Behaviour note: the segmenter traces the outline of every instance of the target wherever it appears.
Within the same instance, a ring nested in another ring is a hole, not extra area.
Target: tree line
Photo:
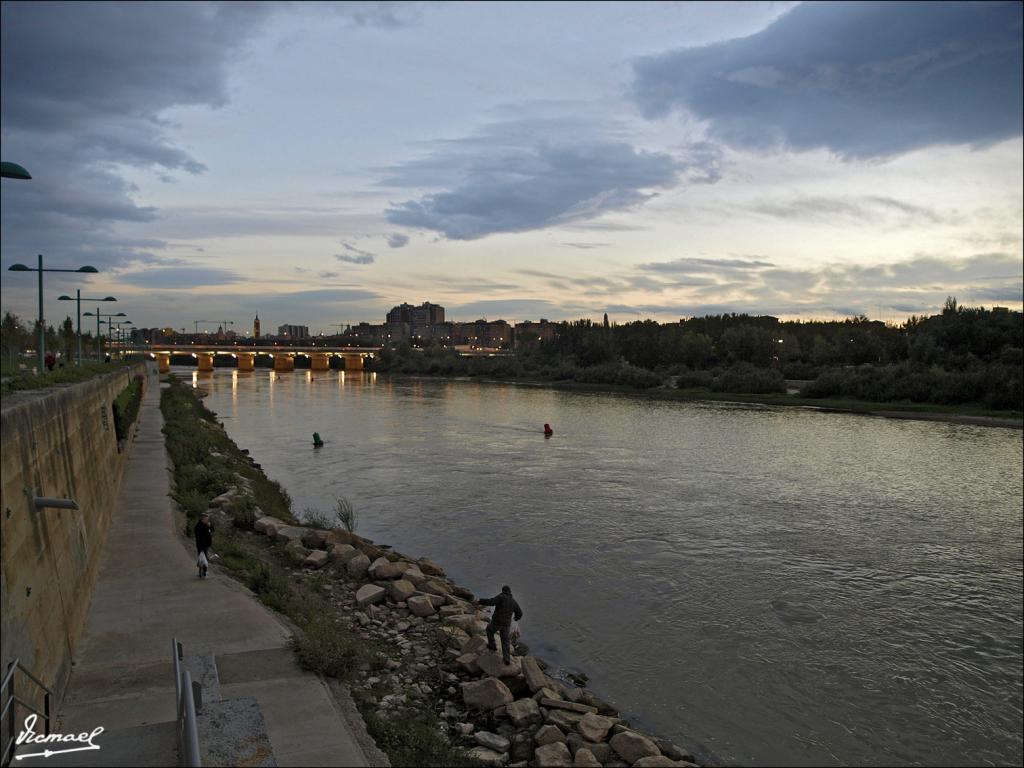
[[[39,334],[39,320],[35,321],[29,325],[10,312],[6,312],[0,322],[0,352],[5,360],[12,360],[28,350],[36,350]],[[48,351],[59,352],[68,360],[75,360],[77,353],[77,339],[74,323],[69,316],[57,327],[47,324],[44,335],[45,346]],[[83,332],[82,337],[83,355],[88,357],[95,353],[95,336],[90,332]]]
[[[939,315],[912,317],[902,325],[889,325],[860,316],[838,321],[783,321],[771,316],[728,314],[692,318],[664,325],[650,320],[621,324],[583,320],[560,323],[552,339],[517,343],[514,356],[466,358],[436,343],[417,351],[402,343],[383,350],[373,364],[375,370],[403,373],[535,378],[650,388],[673,382],[680,388],[742,393],[786,392],[786,380],[799,380],[804,397],[952,405],[974,404],[1000,410],[1024,410],[1022,387],[1024,332],[1021,313],[1002,308],[967,308],[950,297]]]

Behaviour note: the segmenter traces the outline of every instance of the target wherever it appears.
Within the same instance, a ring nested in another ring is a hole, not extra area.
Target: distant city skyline
[[[339,323],[378,322],[397,303],[433,301],[458,320],[639,320],[737,312],[796,319],[830,319],[862,314],[889,322],[939,311],[948,294],[971,306],[1024,307],[1024,164],[1021,3],[294,3],[4,3],[2,7],[2,159],[24,165],[34,178],[2,181],[0,307],[31,323],[37,312],[34,280],[7,268],[41,253],[52,266],[95,265],[99,275],[48,275],[44,300],[47,323],[57,326],[70,313],[60,294],[113,295],[136,326],[192,328],[196,318],[222,318],[248,334],[257,312],[266,330],[299,323],[315,334]]]

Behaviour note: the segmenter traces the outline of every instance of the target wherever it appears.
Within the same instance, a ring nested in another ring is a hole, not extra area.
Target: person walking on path
[[[199,577],[205,579],[207,575],[209,560],[209,549],[212,544],[212,536],[214,529],[208,513],[203,513],[199,521],[194,528],[194,535],[197,552],[197,565],[199,569]]]
[[[507,665],[511,663],[511,648],[510,627],[513,617],[517,622],[522,618],[523,612],[513,595],[509,586],[505,585],[501,589],[501,593],[495,597],[476,600],[477,604],[485,606],[494,606],[494,610],[486,628],[488,649],[493,651],[497,650],[495,643],[495,633],[499,634],[502,645],[503,662]]]

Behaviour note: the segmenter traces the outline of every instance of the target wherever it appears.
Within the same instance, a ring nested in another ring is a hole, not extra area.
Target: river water
[[[201,374],[180,370],[211,392],[206,404],[221,416],[230,435],[291,492],[296,512],[331,509],[334,495],[347,496],[358,514],[358,533],[409,554],[430,557],[476,594],[494,594],[507,582],[524,608],[523,634],[533,651],[562,669],[588,673],[593,689],[644,728],[679,741],[705,760],[742,765],[909,765],[1022,764],[1022,434],[1014,430],[730,404],[665,402],[625,395],[563,392],[532,386],[305,371]],[[315,430],[328,442],[317,451],[310,444]],[[544,421],[555,427],[551,440],[540,434]]]

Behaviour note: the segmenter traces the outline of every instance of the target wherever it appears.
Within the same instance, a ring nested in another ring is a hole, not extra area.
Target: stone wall
[[[0,461],[2,465],[2,515],[0,519],[0,630],[0,675],[14,658],[55,691],[57,705],[69,678],[73,651],[84,630],[103,546],[116,502],[135,425],[119,447],[114,430],[112,402],[136,374],[147,375],[146,386],[156,385],[143,363],[80,383],[5,395],[0,413]],[[41,496],[74,499],[79,510],[49,509],[34,511],[27,490],[34,489]]]

